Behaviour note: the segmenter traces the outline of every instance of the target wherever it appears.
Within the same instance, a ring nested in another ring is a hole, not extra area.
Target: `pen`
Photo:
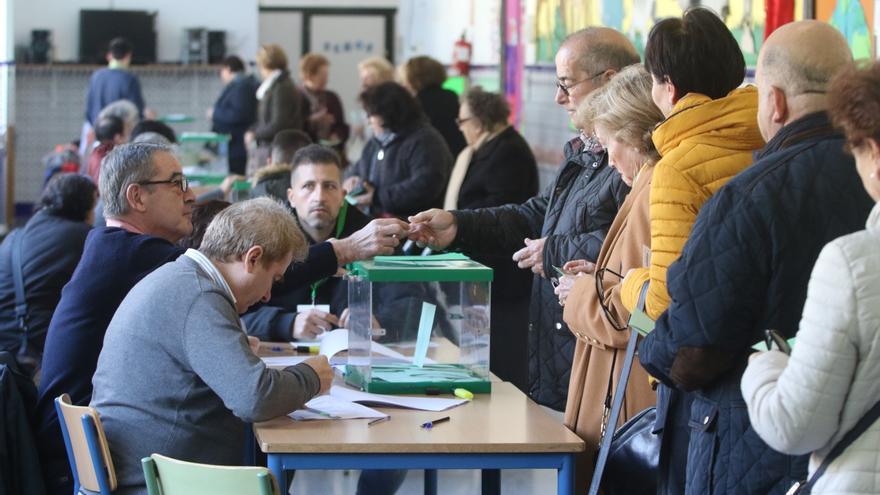
[[[422,428],[429,429],[433,428],[434,425],[445,422],[450,420],[450,416],[446,416],[435,420],[426,422],[421,425]]]
[[[295,348],[296,352],[301,353],[318,354],[319,350],[319,346],[314,345],[310,346],[306,345],[296,345]]]
[[[384,417],[375,419],[368,422],[367,425],[368,427],[385,421],[390,421],[391,417],[390,418],[390,415]]]
[[[560,268],[554,265],[551,265],[554,270],[561,276],[564,276],[568,274]]]

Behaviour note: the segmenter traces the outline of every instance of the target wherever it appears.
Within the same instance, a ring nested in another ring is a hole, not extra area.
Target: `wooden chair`
[[[174,459],[157,454],[142,459],[142,465],[149,495],[279,495],[279,490],[274,478],[266,467],[235,466],[223,466],[193,463]]]
[[[110,495],[117,486],[116,475],[103,427],[99,416],[95,408],[73,405],[68,394],[63,394],[55,399],[56,410],[63,435],[69,461],[74,478],[74,494],[78,494],[81,488],[105,495]]]

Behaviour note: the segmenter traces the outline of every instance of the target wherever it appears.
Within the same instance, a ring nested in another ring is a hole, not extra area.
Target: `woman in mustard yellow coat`
[[[651,98],[651,76],[640,64],[624,69],[600,89],[595,91],[581,106],[576,120],[593,130],[608,152],[609,163],[632,189],[615,217],[598,256],[595,270],[584,260],[569,262],[566,267],[580,274],[563,277],[556,291],[564,305],[564,319],[576,338],[564,423],[586,441],[586,453],[579,458],[576,468],[577,493],[585,493],[589,483],[603,424],[604,403],[610,376],[616,388],[623,363],[623,356],[630,334],[625,330],[629,314],[621,304],[619,292],[621,277],[628,270],[646,265],[646,253],[644,249],[650,241],[648,198],[655,163],[659,157],[650,138],[652,129],[664,117]],[[655,395],[649,384],[646,372],[637,363],[633,368],[625,398],[623,416],[624,421],[655,403]],[[601,280],[602,294],[597,294],[597,276]]]
[[[700,210],[707,200],[733,177],[752,163],[752,152],[764,146],[757,122],[757,90],[753,87],[740,88],[745,74],[745,61],[737,43],[727,27],[715,13],[703,8],[691,8],[680,18],[663,19],[652,28],[645,51],[645,65],[653,79],[652,98],[667,118],[653,132],[653,141],[662,158],[655,167],[650,194],[650,265],[625,275],[621,295],[623,305],[631,311],[636,304],[643,284],[649,281],[645,309],[650,318],[657,319],[669,305],[666,277],[667,268],[680,256]],[[660,457],[659,494],[684,494],[686,460],[688,453],[689,424],[670,420],[683,417],[677,411],[690,409],[690,396],[661,385],[657,397],[657,429],[663,437]],[[674,434],[666,435],[673,428]]]

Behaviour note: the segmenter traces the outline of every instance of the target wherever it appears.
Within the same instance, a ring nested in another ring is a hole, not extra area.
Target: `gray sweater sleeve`
[[[182,338],[185,355],[192,369],[221,399],[226,407],[242,420],[249,422],[258,422],[284,415],[300,408],[318,392],[320,384],[317,375],[308,365],[302,364],[281,370],[270,369],[250,350],[245,333],[240,329],[238,316],[230,300],[218,291],[206,291],[195,301],[187,314]]]

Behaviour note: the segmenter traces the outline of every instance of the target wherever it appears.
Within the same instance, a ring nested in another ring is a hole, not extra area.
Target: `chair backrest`
[[[70,464],[77,485],[92,491],[108,495],[117,487],[116,475],[105,434],[99,415],[94,408],[73,405],[68,394],[63,394],[55,400],[57,414],[64,438]]]
[[[141,459],[149,495],[279,495],[277,483],[269,470],[265,467],[208,465],[177,460],[157,454]]]

